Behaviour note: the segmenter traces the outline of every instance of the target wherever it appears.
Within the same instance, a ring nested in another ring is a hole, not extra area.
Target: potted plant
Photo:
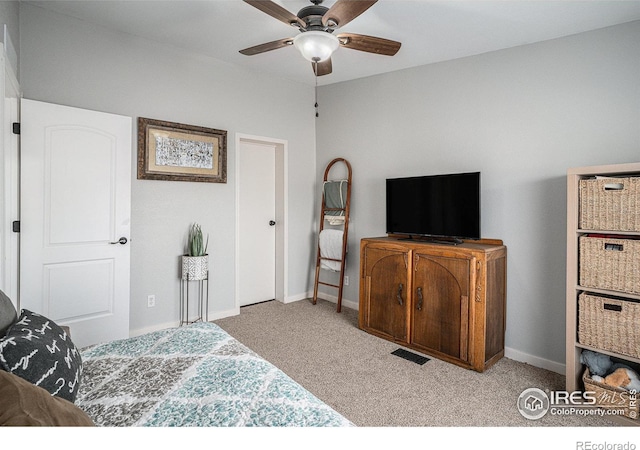
[[[202,231],[199,224],[195,223],[190,227],[188,238],[187,247],[187,253],[182,258],[182,280],[202,280],[207,279],[208,271],[208,256],[207,252],[208,244],[208,235],[205,243]]]

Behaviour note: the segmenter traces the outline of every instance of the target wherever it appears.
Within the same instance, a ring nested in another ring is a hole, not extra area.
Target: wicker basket
[[[640,304],[632,301],[609,298],[585,293],[581,293],[578,297],[578,339],[579,343],[624,355],[635,357],[640,357]]]
[[[623,177],[619,178],[597,178],[580,180],[579,186],[580,204],[580,216],[579,221],[580,229],[591,230],[632,231],[640,231],[640,177]]]
[[[629,418],[637,420],[639,415],[639,401],[640,393],[634,394],[624,389],[611,387],[603,383],[594,381],[590,376],[588,367],[584,373],[582,379],[584,384],[585,390],[594,392],[596,401],[596,405],[605,409],[614,409],[623,411],[623,415]]]
[[[579,237],[579,282],[581,286],[623,292],[623,293],[640,294],[640,240],[602,237],[585,235]]]

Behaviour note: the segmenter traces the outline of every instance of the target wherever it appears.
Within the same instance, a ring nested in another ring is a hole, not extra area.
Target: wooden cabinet
[[[588,390],[584,384],[585,367],[580,361],[580,355],[586,349],[610,356],[614,362],[620,362],[640,370],[640,359],[638,355],[639,342],[625,342],[636,349],[635,356],[625,354],[614,346],[608,345],[605,338],[600,342],[581,342],[580,336],[595,323],[609,327],[638,327],[637,323],[629,322],[621,312],[628,306],[638,307],[640,296],[637,292],[638,284],[628,281],[638,279],[639,258],[626,247],[636,248],[640,239],[638,192],[622,186],[621,179],[640,177],[640,163],[623,164],[572,168],[567,171],[567,263],[566,286],[566,390],[570,392]],[[615,262],[624,246],[625,264],[620,264],[613,283],[599,281],[593,282],[587,274],[594,272],[599,275],[608,273],[609,262],[606,257],[596,260],[585,243],[589,241],[602,240],[598,255],[611,253],[610,260]],[[597,308],[599,316],[589,316],[583,320],[592,308],[587,308],[585,302],[587,298],[597,298],[605,300],[601,308]],[[640,419],[610,415],[611,419],[627,425],[640,425]],[[604,182],[600,194],[594,195],[586,188]],[[616,392],[604,392],[610,398],[616,398]],[[581,193],[581,185],[585,190]]]
[[[410,343],[417,349],[428,352],[433,351],[447,355],[468,363],[469,291],[472,259],[464,255],[449,257],[425,254],[416,249],[414,259],[414,278],[415,306],[411,311],[411,336]]]
[[[408,333],[407,315],[406,310],[409,275],[409,250],[396,246],[374,246],[367,249],[364,261],[365,266],[364,270],[367,275],[365,280],[366,286],[368,311],[367,318],[367,328],[374,330],[387,339],[403,341],[407,339]]]
[[[423,353],[481,372],[504,355],[504,347],[506,292],[506,248],[497,240],[468,241],[458,245],[440,244],[394,237],[362,239],[361,244],[359,327],[367,332]]]

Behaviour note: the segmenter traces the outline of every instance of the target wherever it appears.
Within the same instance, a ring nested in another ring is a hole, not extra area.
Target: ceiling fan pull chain
[[[315,84],[315,116],[319,118],[318,107],[317,93],[318,87],[318,63],[317,58],[315,61],[314,59],[314,64]]]

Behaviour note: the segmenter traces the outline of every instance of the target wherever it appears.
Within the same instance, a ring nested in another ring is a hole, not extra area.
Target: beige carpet
[[[524,418],[516,408],[518,396],[526,389],[534,387],[544,390],[564,390],[564,376],[505,358],[483,373],[478,373],[433,358],[422,366],[391,354],[399,346],[361,331],[357,326],[357,311],[345,308],[338,314],[333,303],[322,301],[312,306],[310,299],[288,304],[273,301],[241,308],[241,315],[214,321],[237,339],[275,365],[315,395],[360,427],[505,427],[580,427],[612,426],[611,422],[601,417],[558,416],[549,414],[535,421]]]

